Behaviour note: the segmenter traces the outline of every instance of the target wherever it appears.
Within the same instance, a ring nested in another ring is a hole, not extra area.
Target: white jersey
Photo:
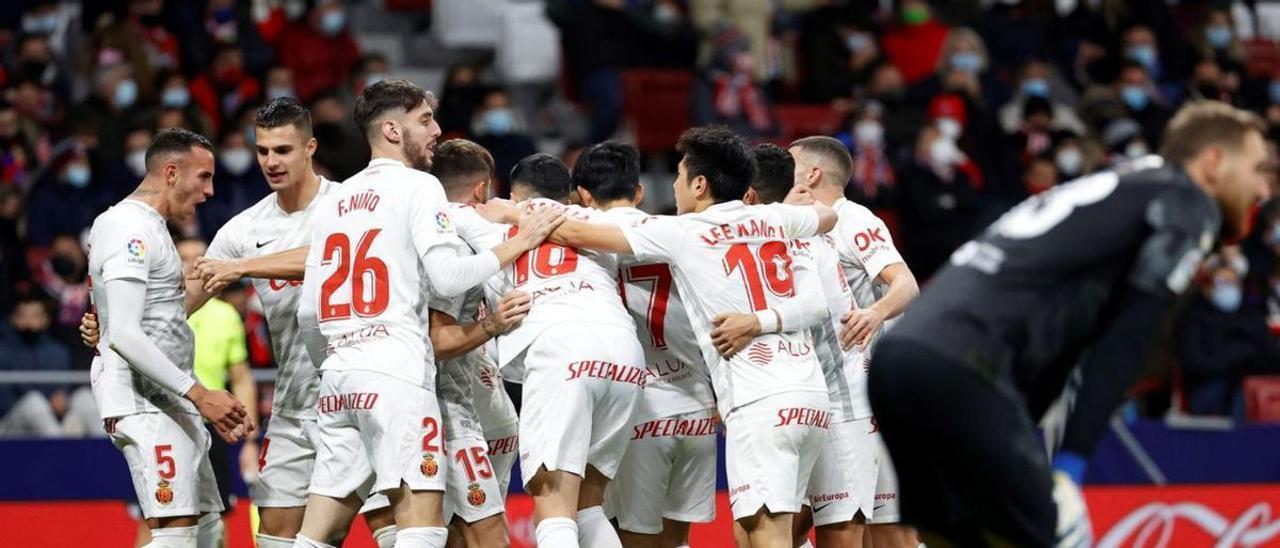
[[[716,404],[710,378],[686,311],[669,266],[661,262],[647,262],[625,255],[619,257],[619,271],[623,300],[636,325],[638,338],[645,352],[646,364],[649,374],[636,418],[637,422],[713,408]],[[630,224],[642,221],[650,215],[633,207],[609,209],[610,214]]]
[[[311,418],[315,416],[319,376],[308,355],[300,333],[296,314],[301,293],[301,281],[254,278],[251,282],[261,303],[270,333],[273,355],[278,366],[273,403],[273,413],[292,418]],[[313,232],[312,215],[338,185],[321,177],[317,194],[305,209],[292,213],[280,209],[277,195],[272,193],[232,218],[216,233],[205,256],[215,259],[230,260],[249,258],[310,245]]]
[[[112,327],[105,287],[106,282],[118,279],[131,279],[146,282],[145,300],[141,323],[142,329],[170,361],[190,376],[193,372],[194,336],[187,322],[182,264],[163,217],[154,209],[140,201],[125,199],[95,218],[89,237],[89,281],[103,336],[97,346],[98,356],[93,361],[91,375],[93,391],[101,417],[107,418],[147,412],[178,411],[196,414],[195,406],[180,395],[169,392],[130,367],[127,362],[104,342]]]
[[[810,278],[824,296],[825,309],[824,320],[811,329],[831,401],[832,422],[837,423],[870,417],[871,411],[866,392],[866,378],[869,364],[864,353],[855,346],[846,351],[840,345],[839,334],[843,326],[842,317],[848,312],[858,307],[840,264],[834,240],[828,233],[818,236],[793,242],[793,253],[809,259],[812,274]]]
[[[796,291],[788,246],[790,240],[816,235],[819,218],[811,208],[785,205],[747,206],[738,200],[711,206],[703,212],[676,216],[651,217],[622,229],[637,259],[667,262],[671,267],[711,377],[721,415],[727,417],[733,409],[771,395],[790,392],[826,392],[823,376],[807,331],[797,331],[763,335],[728,360],[720,356],[711,340],[712,320],[717,314],[731,312],[750,313],[775,307],[794,297]]]
[[[545,242],[537,248],[523,255],[506,268],[486,286],[491,299],[511,289],[517,289],[529,293],[532,303],[529,314],[517,329],[497,338],[497,361],[505,378],[515,381],[523,379],[523,365],[516,360],[536,337],[549,327],[570,322],[579,322],[602,326],[614,326],[634,331],[635,327],[618,294],[617,259],[613,254],[576,249]],[[488,223],[476,215],[480,221],[459,229],[461,237],[476,249],[490,249],[518,232],[516,228]],[[618,224],[623,218],[617,214],[569,205],[565,210],[566,215],[579,221]],[[528,201],[525,207],[566,207],[558,202],[539,198]]]
[[[320,330],[327,341],[327,356],[321,369],[342,371],[359,370],[376,371],[434,391],[436,370],[427,333],[423,270],[421,260],[433,246],[461,246],[446,208],[445,193],[436,177],[410,168],[395,160],[379,158],[335,189],[314,213],[315,231],[307,261],[308,275],[305,284],[318,284],[315,307]]]
[[[454,360],[444,363],[437,382],[438,395],[447,407],[453,401],[468,402],[483,428],[498,429],[516,424],[518,420],[514,405],[506,393],[497,366],[484,345]],[[469,235],[480,241],[500,242],[506,233],[503,226],[491,223],[481,217],[470,205],[450,202],[448,208],[462,239],[469,244],[465,249],[473,252],[477,249],[470,246]],[[468,323],[483,319],[484,310],[480,308],[485,298],[484,288],[478,286],[459,297],[435,300],[431,306],[449,314],[460,323]]]
[[[865,308],[870,306],[882,297],[887,287],[877,279],[882,270],[891,265],[904,262],[895,246],[886,225],[867,208],[841,197],[832,206],[838,216],[837,226],[831,232],[847,282],[858,305]]]

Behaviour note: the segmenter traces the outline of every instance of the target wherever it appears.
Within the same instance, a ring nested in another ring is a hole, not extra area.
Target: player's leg
[[[816,459],[826,441],[826,425],[803,424],[778,418],[793,415],[792,411],[808,416],[827,409],[830,403],[824,393],[787,393],[768,397],[734,409],[725,417],[726,439],[726,469],[730,490],[730,502],[735,520],[741,523],[753,548],[768,547],[791,547],[793,539],[793,515],[800,511]]]
[[[487,454],[487,444],[478,429],[467,429],[467,422],[457,423],[450,422],[447,426],[460,431],[457,437],[445,443],[452,460],[447,471],[447,485],[445,493],[445,517],[459,540],[465,539],[465,545],[473,547],[504,547],[509,544],[504,513],[505,509],[495,471]]]
[[[578,526],[575,520],[577,512],[577,496],[581,481],[580,477],[569,472],[561,470],[547,470],[545,466],[540,466],[530,480],[526,480],[525,490],[534,500],[533,518],[535,525],[535,534],[538,546],[578,547]]]
[[[622,544],[616,531],[605,514],[602,506],[606,489],[610,479],[593,465],[587,465],[586,476],[580,485],[575,520],[578,525],[579,543],[582,548],[621,548]]]
[[[692,424],[689,435],[677,437],[677,448],[673,455],[663,513],[662,528],[659,545],[665,548],[673,548],[688,545],[691,523],[709,523],[715,520],[715,494],[717,454],[718,450],[716,434],[719,424],[713,408],[686,414],[681,417]]]
[[[373,490],[387,495],[395,517],[396,531],[395,546],[399,548],[443,548],[447,538],[447,529],[443,517],[443,494],[445,490],[448,461],[444,452],[444,435],[439,404],[434,391],[377,374],[362,374],[359,381],[362,391],[379,393],[378,404],[358,417],[366,449],[373,458],[375,477]]]
[[[813,521],[812,508],[807,502],[793,518],[792,525],[793,546],[800,548],[812,548],[812,544],[809,543],[808,536],[809,531],[813,528]]]
[[[663,518],[663,530],[659,537],[659,546],[666,548],[688,548],[691,528],[691,523],[686,521],[681,521]]]
[[[874,524],[868,527],[872,548],[916,548],[921,544],[913,528],[899,524]]]
[[[313,418],[307,419],[287,417],[273,413],[267,424],[258,459],[258,483],[252,487],[251,494],[259,513],[259,526],[256,540],[259,548],[283,548],[293,545],[293,540],[301,528],[307,500],[307,491],[314,469],[317,441],[317,421]]]
[[[875,505],[867,534],[874,548],[917,548],[920,542],[914,529],[901,523],[901,516],[899,508],[899,492],[896,471],[889,457],[888,451],[878,433],[873,433],[872,437],[875,445]]]
[[[394,513],[391,509],[389,499],[384,495],[375,493],[365,500],[359,512],[364,518],[374,540],[379,548],[393,548],[395,544],[395,538],[397,532]]]
[[[488,457],[492,465],[500,492],[500,497],[505,505],[511,480],[511,474],[516,458],[518,447],[518,419],[507,426],[492,431],[486,430],[485,434],[488,447]]]
[[[927,544],[931,532],[963,545],[1004,544],[1022,546],[1051,546],[1054,541],[1056,514],[1046,456],[1019,396],[1010,383],[983,375],[976,368],[921,347],[889,340],[881,343],[873,360],[868,382],[873,410],[899,476],[903,518],[920,525]]]
[[[313,439],[315,454],[312,476],[308,487],[309,493],[301,526],[294,545],[307,547],[340,544],[375,479],[375,466],[359,425],[373,409],[341,409],[319,414]],[[396,398],[386,397],[378,387],[370,389],[367,382],[356,373],[341,371],[326,371],[321,376],[319,392],[321,398],[349,393],[373,392],[378,394],[376,409],[392,407]],[[268,468],[276,447],[269,447],[267,456]]]
[[[144,413],[109,419],[108,429],[112,441],[123,453],[129,466],[140,508],[151,534],[150,546],[160,548],[194,548],[198,546],[198,517],[207,512],[220,512],[223,508],[215,494],[201,493],[202,489],[216,491],[206,453],[209,441],[197,418],[180,412],[168,413]]]
[[[590,441],[586,471],[579,494],[577,518],[580,543],[584,548],[621,548],[621,543],[617,532],[606,517],[602,506],[607,486],[616,475],[631,443],[632,428],[641,397],[642,383],[649,373],[644,367],[644,352],[635,337],[634,331],[617,328],[597,328],[594,333],[597,344],[589,350],[592,357],[608,365],[612,373],[606,378],[580,379],[580,384],[589,392],[591,409]]]
[[[620,541],[626,548],[656,548],[661,545],[659,536],[663,530],[663,513],[672,474],[671,468],[676,448],[676,438],[672,436],[646,437],[632,440],[614,478],[606,490],[605,512],[615,518]]]

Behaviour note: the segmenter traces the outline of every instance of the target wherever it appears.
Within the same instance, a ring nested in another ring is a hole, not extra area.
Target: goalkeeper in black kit
[[[1089,525],[1078,487],[1063,473],[1052,474],[1034,425],[1062,388],[1071,369],[1079,362],[1092,385],[1090,399],[1077,402],[1076,417],[1094,438],[1140,373],[1158,328],[1188,287],[1197,266],[1221,238],[1237,237],[1245,229],[1251,206],[1267,198],[1268,161],[1262,121],[1254,115],[1217,102],[1200,102],[1182,108],[1167,126],[1159,154],[1137,160],[1120,169],[1087,176],[1031,198],[1006,213],[981,236],[958,249],[894,329],[884,335],[873,358],[868,380],[871,403],[899,476],[903,521],[918,527],[928,546],[1085,546],[1090,542]]]

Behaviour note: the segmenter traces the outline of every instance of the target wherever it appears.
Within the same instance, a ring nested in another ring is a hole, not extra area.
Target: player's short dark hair
[[[446,191],[471,183],[478,177],[492,177],[495,169],[493,156],[482,146],[472,141],[464,139],[450,139],[439,144],[435,149],[431,171],[441,182]]]
[[[1191,161],[1209,146],[1220,145],[1233,150],[1241,148],[1248,133],[1257,132],[1262,136],[1266,136],[1266,123],[1255,114],[1217,101],[1204,100],[1195,102],[1182,107],[1166,126],[1159,153],[1166,161],[1176,165],[1183,165]]]
[[[807,153],[819,155],[828,166],[835,170],[829,174],[832,180],[843,186],[851,178],[853,167],[853,162],[850,152],[844,144],[835,138],[827,136],[810,136],[793,141],[788,148],[799,148]]]
[[[204,136],[183,128],[167,128],[156,132],[145,154],[145,164],[148,172],[154,167],[152,158],[173,154],[186,154],[194,147],[204,148],[210,152],[214,152],[214,145]]]
[[[535,196],[560,201],[567,200],[571,187],[571,179],[569,171],[563,161],[553,155],[542,153],[537,153],[524,158],[515,165],[510,174],[510,179],[512,187],[522,185],[531,188]]]
[[[751,151],[757,165],[757,172],[750,186],[754,190],[761,203],[775,203],[782,202],[794,185],[795,179],[795,164],[794,159],[788,151],[768,142],[754,146]]]
[[[633,199],[640,185],[640,153],[635,147],[614,141],[608,141],[591,146],[581,153],[575,164],[572,174],[572,183],[589,191],[597,202],[609,202],[622,199]]]
[[[387,112],[399,109],[407,111],[413,110],[424,102],[435,105],[434,96],[416,84],[402,79],[386,79],[365,87],[354,103],[354,119],[359,129],[367,135],[372,131],[372,124]]]
[[[717,203],[741,199],[755,176],[756,166],[745,139],[725,127],[712,126],[691,128],[682,134],[677,144],[677,150],[684,154],[683,161],[689,181],[701,175],[708,180],[712,199]]]
[[[308,139],[312,134],[312,118],[308,109],[294,97],[279,97],[268,101],[256,109],[254,123],[257,128],[270,129],[291,125]]]

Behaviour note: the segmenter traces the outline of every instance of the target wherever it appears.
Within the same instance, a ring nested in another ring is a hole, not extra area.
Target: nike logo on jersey
[[[260,249],[273,242],[275,240],[269,240],[265,242],[256,242],[256,245],[258,249]]]
[[[834,503],[828,503],[818,506],[814,506],[812,509],[813,514],[817,514],[819,513],[824,509]]]

